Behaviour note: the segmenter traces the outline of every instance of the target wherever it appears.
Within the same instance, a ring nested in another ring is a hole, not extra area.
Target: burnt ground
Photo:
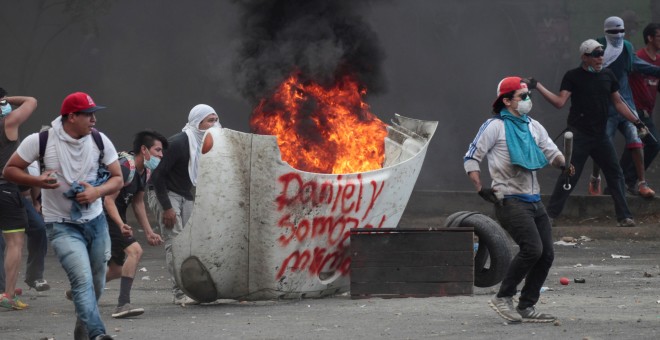
[[[542,293],[538,309],[559,316],[557,324],[532,324],[508,325],[487,306],[487,302],[497,287],[475,288],[473,296],[388,299],[380,298],[353,300],[346,294],[329,298],[279,301],[245,302],[227,300],[205,305],[180,307],[172,304],[162,248],[145,246],[145,253],[136,278],[132,296],[133,305],[145,308],[146,314],[131,319],[117,320],[110,317],[115,305],[119,287],[118,280],[109,283],[100,301],[100,307],[108,332],[117,339],[193,339],[197,338],[224,339],[341,339],[412,339],[431,338],[454,339],[660,339],[660,240],[646,236],[657,233],[658,225],[649,222],[640,227],[622,229],[614,227],[611,221],[571,226],[564,220],[554,229],[558,241],[563,236],[588,236],[592,241],[555,245],[556,259],[545,285],[550,289]],[[51,251],[47,258],[46,276],[53,288],[46,292],[24,291],[24,299],[32,307],[23,311],[0,311],[0,339],[71,339],[74,325],[73,304],[63,297],[68,285],[64,274]],[[571,278],[570,285],[561,286],[559,277]],[[584,278],[586,283],[574,283],[573,278]],[[613,258],[613,255],[624,255],[630,258]],[[145,240],[140,233],[137,239]]]

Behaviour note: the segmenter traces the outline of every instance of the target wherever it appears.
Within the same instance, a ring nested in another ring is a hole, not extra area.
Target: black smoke
[[[298,72],[303,80],[311,80],[323,86],[329,86],[346,74],[352,74],[361,85],[367,88],[369,93],[381,93],[386,89],[381,66],[385,56],[376,34],[365,21],[363,13],[368,7],[370,1],[322,0],[246,0],[236,2],[240,8],[240,28],[242,39],[233,67],[234,80],[241,94],[253,104],[266,97],[285,79],[294,72]]]

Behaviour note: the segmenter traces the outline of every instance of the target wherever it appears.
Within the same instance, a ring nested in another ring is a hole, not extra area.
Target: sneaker
[[[619,221],[617,226],[620,227],[633,227],[636,225],[634,220],[631,218],[626,218],[620,221]]]
[[[13,299],[11,299],[6,293],[2,293],[4,294],[0,295],[0,307],[8,309],[14,309],[14,304]]]
[[[0,296],[0,307],[13,310],[21,310],[26,308],[30,305],[23,303],[23,302],[19,300],[17,296],[11,297],[8,294],[4,293]]]
[[[191,298],[186,295],[183,295],[179,297],[175,296],[173,300],[173,303],[177,305],[183,305],[181,306],[188,305],[194,305],[199,304],[199,302]]]
[[[14,296],[13,300],[14,304],[14,309],[19,310],[25,309],[29,307],[29,305],[25,303],[18,299],[18,296]]]
[[[597,196],[602,194],[601,179],[600,174],[598,177],[594,177],[592,174],[588,185],[588,189],[589,195],[593,196]]]
[[[515,308],[522,318],[522,322],[541,323],[552,322],[556,320],[556,317],[550,314],[542,313],[537,312],[534,306],[531,306],[524,309]]]
[[[648,185],[646,181],[642,181],[637,183],[637,190],[639,194],[639,195],[645,198],[653,198],[655,194],[655,193]]]
[[[71,290],[66,290],[65,293],[65,298],[68,300],[73,301],[72,292]]]
[[[495,296],[488,302],[490,307],[494,310],[503,318],[508,321],[512,323],[518,323],[522,322],[522,318],[520,314],[516,312],[513,306],[513,302],[511,297],[505,297],[499,298]]]
[[[124,318],[136,316],[140,315],[144,313],[144,309],[142,308],[135,308],[133,307],[128,303],[122,306],[118,306],[115,310],[115,311],[112,315],[113,318]]]
[[[26,282],[30,288],[32,288],[39,292],[44,291],[46,291],[50,289],[50,287],[48,283],[45,279],[39,279],[32,282]]]

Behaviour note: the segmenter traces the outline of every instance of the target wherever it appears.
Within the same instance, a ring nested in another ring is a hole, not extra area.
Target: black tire
[[[506,232],[496,221],[485,215],[475,212],[467,212],[463,211],[452,214],[446,220],[445,227],[472,227],[479,240],[479,246],[475,255],[474,266],[475,273],[474,278],[474,285],[478,287],[491,287],[501,282],[507,270],[512,257],[511,249],[509,246],[509,239]],[[485,266],[490,257],[490,264],[487,268]]]

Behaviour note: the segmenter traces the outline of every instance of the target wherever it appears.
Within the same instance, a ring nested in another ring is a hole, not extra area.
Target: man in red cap
[[[611,104],[626,119],[641,130],[647,129],[623,101],[619,92],[619,83],[613,72],[608,68],[602,67],[605,53],[601,44],[595,40],[590,39],[583,42],[579,48],[582,62],[581,66],[567,71],[562,80],[559,94],[554,94],[532,78],[528,85],[532,88],[537,88],[543,97],[558,109],[564,107],[570,97],[571,104],[567,120],[568,128],[574,135],[572,161],[577,175],[570,178],[570,189],[566,190],[563,187],[566,182],[565,175],[558,178],[548,206],[548,213],[551,218],[557,218],[561,213],[569,195],[575,187],[588,157],[592,158],[595,163],[602,169],[613,199],[619,227],[634,227],[635,223],[626,201],[624,177],[623,172],[619,164],[613,143],[606,131],[608,119],[608,108]]]
[[[555,316],[537,312],[534,307],[539,300],[541,288],[546,278],[554,259],[553,244],[550,220],[541,201],[540,190],[536,172],[547,164],[564,169],[568,175],[573,167],[565,168],[565,158],[555,145],[542,125],[527,115],[533,106],[527,86],[520,77],[506,77],[498,84],[497,98],[493,104],[493,116],[483,124],[464,157],[464,168],[478,193],[485,200],[495,204],[495,213],[502,226],[519,246],[521,250],[512,260],[498,292],[488,303],[502,317],[511,323],[526,322],[551,322],[555,320]],[[487,158],[492,183],[490,188],[484,187],[480,179],[480,163]],[[524,278],[525,283],[520,296],[518,306],[514,308],[512,299],[516,294],[518,285]]]
[[[87,93],[77,92],[71,94],[64,99],[61,109],[61,115],[51,122],[52,128],[45,133],[46,141],[37,133],[28,136],[10,158],[3,172],[4,177],[17,184],[42,187],[42,212],[51,244],[70,281],[76,313],[78,318],[74,332],[74,339],[112,339],[106,332],[98,308],[98,301],[104,288],[107,265],[110,254],[110,241],[107,222],[103,210],[101,196],[112,194],[122,188],[123,181],[115,147],[107,137],[94,129],[96,121],[95,112],[104,108],[95,104]],[[40,158],[43,171],[39,176],[29,175],[25,170],[29,164]]]

